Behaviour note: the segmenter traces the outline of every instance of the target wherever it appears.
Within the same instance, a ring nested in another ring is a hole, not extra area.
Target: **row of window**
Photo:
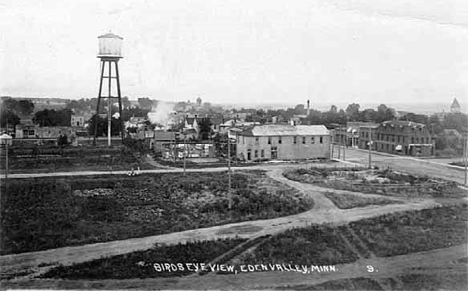
[[[293,144],[297,144],[298,140],[298,138],[299,137],[295,136],[293,138]],[[313,144],[315,144],[315,140],[316,141],[314,136],[313,135],[310,139],[310,143]],[[302,144],[306,144],[307,142],[307,137],[302,137]],[[318,140],[318,141],[321,145],[323,142],[323,136],[320,136]],[[278,138],[278,144],[282,144],[282,138],[280,135]],[[268,137],[268,144],[272,144],[272,137]],[[258,145],[259,141],[259,137],[257,137],[256,136],[255,141]],[[240,140],[238,140],[238,143],[240,143]]]
[[[397,136],[392,135],[376,134],[376,139],[377,141],[382,140],[380,141],[399,142],[406,143],[407,141],[406,137],[404,136],[397,135]],[[411,137],[411,143],[424,143],[428,144],[431,143],[429,137]],[[362,136],[368,138],[368,133],[362,133]]]

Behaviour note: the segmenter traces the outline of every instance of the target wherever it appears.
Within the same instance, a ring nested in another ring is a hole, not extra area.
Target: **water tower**
[[[111,33],[107,33],[98,37],[99,43],[99,53],[97,57],[101,59],[101,70],[99,90],[96,113],[97,117],[99,114],[101,99],[107,99],[108,113],[108,146],[111,146],[111,131],[112,109],[113,100],[117,99],[119,106],[119,117],[122,118],[122,106],[120,84],[118,65],[118,61],[122,58],[121,50],[123,38],[117,35]],[[97,127],[98,123],[94,122],[95,129],[94,130],[94,137],[93,144],[96,145]],[[122,142],[124,138],[123,122],[120,122],[120,126],[119,130],[121,134]],[[103,87],[104,79],[107,79],[108,87],[103,93]],[[108,94],[104,94],[106,90]]]

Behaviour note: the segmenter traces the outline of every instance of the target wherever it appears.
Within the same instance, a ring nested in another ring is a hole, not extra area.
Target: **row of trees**
[[[368,109],[360,110],[360,104],[353,103],[348,105],[345,110],[339,109],[333,104],[328,111],[322,112],[318,110],[311,109],[309,113],[305,118],[307,123],[314,124],[323,124],[327,126],[331,126],[334,124],[339,124],[343,125],[349,121],[376,122],[378,123],[396,118],[395,110],[383,104],[379,105],[376,110],[372,109]],[[251,121],[263,123],[269,122],[276,118],[280,120],[288,120],[296,115],[307,115],[307,110],[304,105],[300,104],[294,108],[271,110],[266,111],[262,109],[258,110],[252,109],[245,109],[242,111],[250,114],[247,121]]]
[[[20,117],[18,116],[25,115],[30,115],[34,110],[34,103],[29,100],[18,100],[11,98],[2,98],[2,101],[0,115],[0,125],[3,129],[8,123],[14,126],[20,123]]]

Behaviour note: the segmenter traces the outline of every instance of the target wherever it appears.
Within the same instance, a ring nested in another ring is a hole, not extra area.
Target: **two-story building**
[[[359,147],[359,142],[361,135],[365,136],[367,133],[361,134],[361,128],[369,132],[369,127],[377,127],[378,125],[377,123],[365,122],[347,122],[346,126],[338,127],[334,129],[334,143],[351,147]]]
[[[330,134],[326,127],[322,125],[313,125],[309,126],[303,125],[298,126],[277,124],[270,124],[266,125],[258,125],[243,131],[237,133],[237,140],[236,155],[239,159],[247,161],[270,160],[287,160],[316,159],[321,158],[328,159],[330,154]]]
[[[379,125],[375,132],[374,140],[375,146],[375,150],[383,152],[413,156],[429,156],[435,154],[435,141],[428,129],[424,124],[407,121],[385,121]]]

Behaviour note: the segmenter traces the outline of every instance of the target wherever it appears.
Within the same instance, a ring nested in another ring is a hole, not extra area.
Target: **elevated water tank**
[[[107,33],[98,37],[99,43],[99,50],[98,57],[103,58],[103,57],[122,58],[121,47],[122,49],[122,42],[123,38],[117,35],[111,33]]]

